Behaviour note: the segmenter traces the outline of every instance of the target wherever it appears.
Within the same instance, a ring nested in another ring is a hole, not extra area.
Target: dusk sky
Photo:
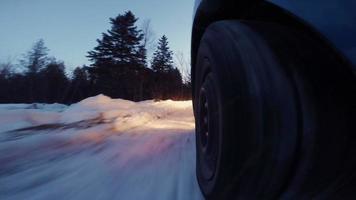
[[[190,33],[194,0],[181,0],[177,1],[167,0],[71,0],[1,0],[0,5],[0,28],[1,32],[0,43],[0,62],[5,62],[10,61],[15,63],[20,59],[22,54],[29,50],[35,41],[42,38],[49,49],[49,55],[65,62],[66,66],[72,69],[77,66],[90,63],[86,57],[87,51],[92,50],[97,44],[96,39],[101,38],[101,34],[110,28],[109,18],[121,14],[130,9],[140,20],[137,24],[139,27],[144,19],[150,19],[153,30],[157,39],[164,34],[168,37],[171,49],[175,52],[179,51],[183,52],[185,57],[189,59],[190,47]]]

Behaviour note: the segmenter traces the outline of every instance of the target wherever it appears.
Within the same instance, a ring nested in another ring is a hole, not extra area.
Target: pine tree
[[[76,67],[73,72],[73,76],[72,80],[75,81],[81,82],[86,81],[88,80],[88,76],[86,71],[85,68],[87,67],[83,66],[85,67]]]
[[[152,61],[151,66],[155,74],[155,80],[156,82],[154,88],[153,94],[154,98],[159,99],[177,98],[177,97],[182,89],[182,77],[178,69],[174,66],[172,54],[173,56],[173,52],[169,49],[167,36],[163,35],[159,40],[157,48],[154,53]]]
[[[102,34],[102,39],[97,40],[98,44],[92,51],[89,51],[87,56],[93,63],[89,71],[90,79],[97,87],[97,93],[103,93],[113,97],[117,97],[133,99],[137,91],[139,86],[142,81],[139,75],[142,70],[146,68],[146,50],[143,43],[143,35],[141,30],[139,30],[135,24],[138,20],[130,10],[123,15],[119,15],[115,18],[110,18],[111,29]]]
[[[84,66],[82,67],[78,67],[73,71],[71,83],[71,89],[69,97],[69,101],[72,102],[80,101],[81,100],[89,96],[90,94],[90,90],[89,86],[90,86],[88,77],[87,68],[88,67]]]
[[[124,65],[140,64],[145,58],[144,46],[141,44],[143,39],[143,35],[135,24],[138,20],[130,10],[123,15],[119,15],[115,18],[110,18],[110,22],[112,26],[107,32],[102,34],[102,40],[97,39],[98,45],[93,50],[88,52],[88,57],[94,64],[92,65],[99,65],[103,63],[107,64]]]
[[[65,66],[63,62],[60,62],[53,60],[41,70],[40,74],[41,80],[42,78],[42,83],[46,83],[42,87],[43,91],[39,91],[37,95],[41,97],[40,100],[41,102],[52,103],[56,103],[54,102],[60,103],[64,102],[65,99],[67,95],[69,88],[69,82],[67,77],[65,73]]]
[[[159,39],[158,44],[158,46],[156,50],[153,55],[153,59],[151,64],[151,68],[156,72],[168,72],[173,69],[173,56],[172,58],[173,53],[172,52],[169,48],[168,44],[168,40],[166,36],[164,35]]]

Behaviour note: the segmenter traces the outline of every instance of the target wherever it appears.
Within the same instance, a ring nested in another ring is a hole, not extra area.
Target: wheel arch
[[[209,25],[217,21],[224,20],[239,20],[254,21],[274,23],[281,25],[288,26],[303,32],[316,41],[325,49],[328,49],[328,53],[332,56],[337,58],[343,66],[346,66],[351,69],[352,64],[321,34],[306,22],[286,10],[266,1],[252,0],[230,1],[232,0],[216,1],[207,0],[201,2],[195,13],[192,30],[191,51],[191,70],[193,90],[192,93],[194,100],[194,87],[195,83],[194,76],[196,58],[201,38]]]

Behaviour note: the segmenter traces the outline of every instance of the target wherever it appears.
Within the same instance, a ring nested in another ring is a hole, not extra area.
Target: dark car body
[[[355,73],[356,69],[356,1],[352,0],[268,0],[264,1],[260,0],[196,0],[194,12],[194,21],[192,37],[192,63],[194,68],[194,63],[195,57],[199,43],[201,37],[208,25],[215,21],[228,19],[249,20],[254,20],[270,22],[274,22],[285,25],[295,27],[307,32],[333,51],[334,55],[340,56]]]
[[[196,0],[194,11],[191,46],[191,69],[193,102],[196,128],[197,170],[197,179],[202,192],[207,199],[356,199],[355,160],[356,144],[355,130],[356,74],[356,0]]]

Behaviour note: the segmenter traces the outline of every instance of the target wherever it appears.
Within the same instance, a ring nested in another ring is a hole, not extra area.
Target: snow
[[[21,199],[111,199],[134,200],[148,199],[157,200],[194,200],[203,199],[196,180],[195,169],[195,150],[194,121],[192,110],[191,101],[145,101],[137,103],[119,99],[112,99],[103,95],[99,95],[69,106],[57,104],[48,105],[42,104],[14,104],[0,105],[0,200]]]

